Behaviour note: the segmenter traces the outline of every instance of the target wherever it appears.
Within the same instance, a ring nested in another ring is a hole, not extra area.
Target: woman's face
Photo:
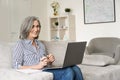
[[[32,39],[33,40],[34,39],[39,35],[40,31],[40,27],[38,26],[40,26],[37,20],[36,19],[33,23],[32,29],[30,31],[28,37],[28,39]]]

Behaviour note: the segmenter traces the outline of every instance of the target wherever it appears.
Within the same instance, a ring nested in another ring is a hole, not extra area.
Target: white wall
[[[11,42],[16,41],[18,40],[20,27],[25,17],[29,16],[33,15],[31,16],[36,16],[40,18],[41,23],[42,27],[42,30],[40,35],[40,39],[46,39],[48,38],[48,34],[46,29],[47,25],[46,27],[47,23],[46,21],[47,19],[47,4],[46,0],[0,0],[0,25],[1,25],[0,28],[1,28],[0,31],[0,41],[4,41]]]
[[[10,33],[8,31],[11,29],[7,26],[10,25],[9,18],[9,13],[8,6],[9,6],[7,2],[8,1],[0,0],[0,40],[4,41],[9,39],[8,35],[9,36],[8,34]]]
[[[5,41],[12,42],[18,40],[19,33],[19,29],[23,20],[26,16],[31,15],[31,0],[0,0],[0,11],[1,9],[0,16],[0,22],[1,20],[0,25],[1,25],[0,29],[1,27],[0,32],[0,41]]]
[[[0,0],[0,11],[1,9],[0,16],[0,22],[1,20],[0,27],[0,40],[7,41],[16,41],[18,38],[19,32],[19,28],[24,18],[29,15],[34,15],[40,17],[41,25],[42,23],[42,28],[40,36],[40,39],[45,40],[49,40],[49,18],[52,14],[52,9],[50,5],[53,0]],[[76,17],[76,36],[77,36],[76,40],[79,41],[87,40],[88,41],[93,38],[95,37],[106,36],[120,37],[120,8],[120,0],[115,0],[116,2],[116,22],[112,23],[108,23],[92,24],[84,24],[83,4],[83,3],[83,0],[57,0],[60,4],[60,15],[65,14],[63,9],[67,7],[72,9],[72,15],[73,13]]]
[[[120,0],[115,0],[116,2],[116,22],[112,23],[107,23],[91,24],[84,24],[84,20],[83,5],[83,0],[57,0],[60,4],[60,13],[63,14],[64,14],[64,8],[68,7],[72,9],[73,12],[71,13],[74,14],[76,17],[76,36],[77,36],[76,40],[79,41],[87,40],[88,41],[93,38],[96,37],[108,36],[113,37],[120,37],[120,8],[119,10],[120,6]],[[48,10],[48,14],[49,16],[52,15],[52,8],[50,7],[50,3],[54,0],[49,0],[48,3],[48,7],[49,5]]]

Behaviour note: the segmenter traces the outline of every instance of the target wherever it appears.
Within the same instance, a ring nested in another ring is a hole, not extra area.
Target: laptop
[[[54,69],[67,67],[79,64],[81,64],[83,59],[84,53],[86,47],[86,43],[88,42],[85,41],[83,42],[68,42],[64,57],[64,59],[62,65],[63,66],[49,66],[46,68],[44,69]]]

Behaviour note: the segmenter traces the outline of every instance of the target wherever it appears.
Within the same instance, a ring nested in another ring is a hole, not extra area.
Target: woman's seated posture
[[[13,52],[13,68],[18,69],[29,69],[27,68],[36,69],[40,69],[38,70],[44,69],[47,65],[52,64],[55,60],[54,56],[52,54],[48,54],[47,56],[44,45],[39,41],[36,39],[38,39],[41,28],[41,26],[40,22],[38,18],[34,16],[30,16],[26,18],[25,19],[21,26],[20,30],[20,34],[19,39],[14,47]],[[83,80],[82,74],[80,68],[76,66],[72,66],[70,67],[59,69],[43,70],[45,71],[53,73],[54,80]]]

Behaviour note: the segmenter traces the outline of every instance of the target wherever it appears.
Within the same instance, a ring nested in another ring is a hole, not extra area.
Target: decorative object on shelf
[[[60,24],[57,22],[55,22],[55,25],[58,26]]]
[[[69,40],[68,34],[69,35],[67,30],[66,29],[63,39],[65,41]]]
[[[55,28],[57,28],[59,24],[58,21],[57,21],[53,22],[54,29]]]
[[[71,12],[71,9],[69,8],[65,8],[65,11],[67,14]]]
[[[55,36],[53,39],[53,40],[58,41],[60,40],[59,36]]]
[[[57,30],[57,34],[53,37],[53,40],[57,41],[60,40],[60,35],[59,30]]]
[[[58,10],[60,6],[58,2],[57,1],[53,1],[51,4],[51,8],[52,7],[54,12],[53,15],[56,16],[58,15]]]

